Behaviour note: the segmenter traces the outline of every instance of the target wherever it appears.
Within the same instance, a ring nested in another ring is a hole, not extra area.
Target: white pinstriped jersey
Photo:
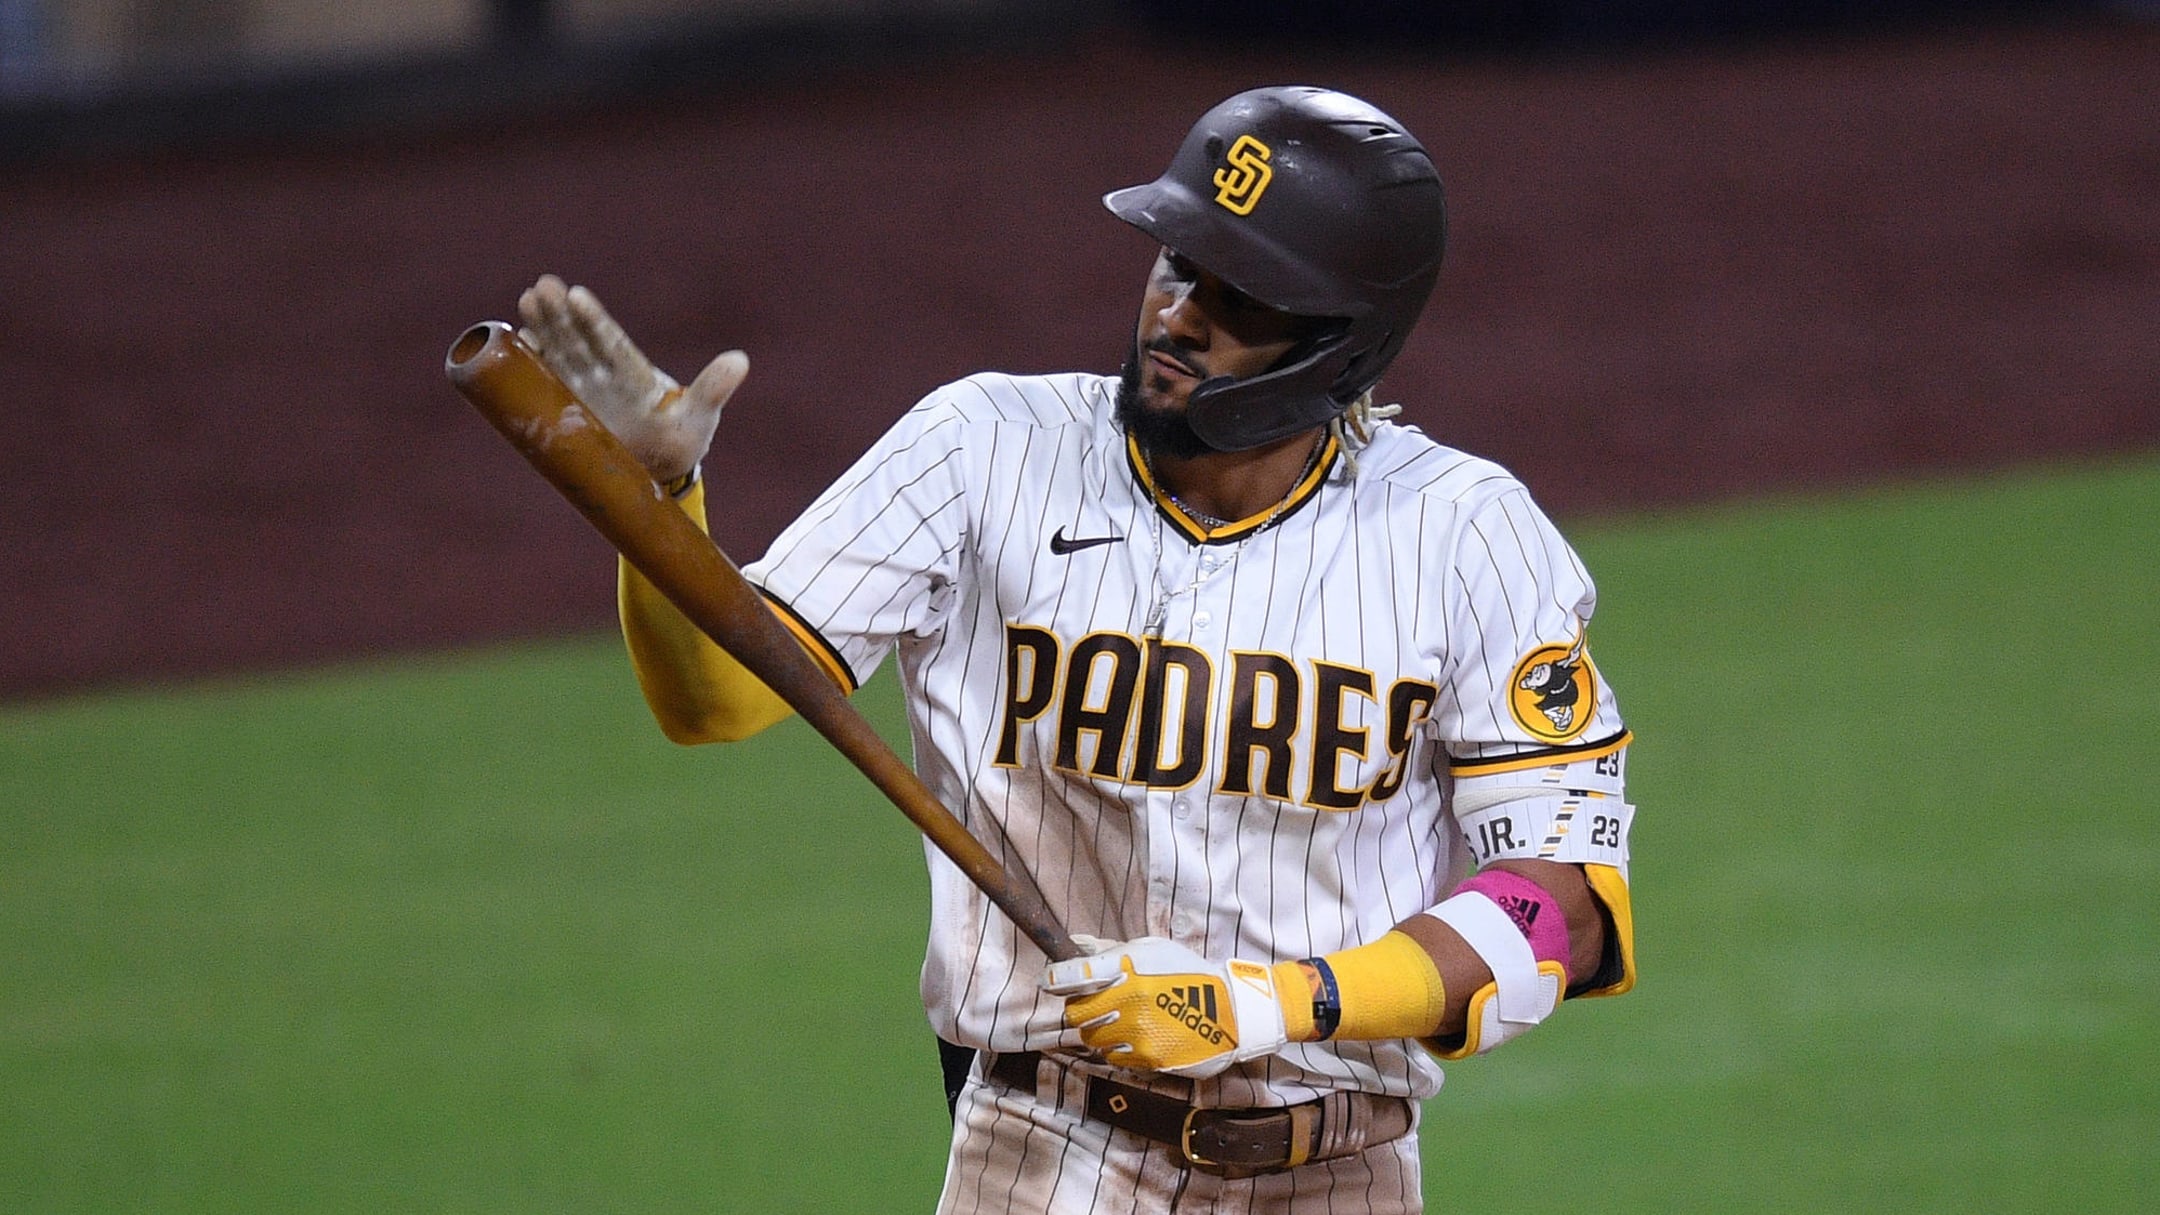
[[[1613,750],[1625,731],[1581,643],[1596,592],[1574,553],[1506,470],[1383,423],[1351,467],[1333,441],[1277,512],[1211,528],[1158,491],[1113,419],[1114,380],[1085,373],[1027,378],[985,373],[929,394],[747,568],[844,679],[857,683],[898,650],[918,768],[927,784],[1007,866],[1032,874],[1068,931],[1108,938],[1170,936],[1211,958],[1298,959],[1366,943],[1442,898],[1473,860],[1449,804],[1450,773]],[[922,989],[933,1026],[947,1040],[1001,1052],[1066,1043],[1061,1002],[1038,991],[1043,956],[934,849],[932,915]],[[1298,1044],[1197,1086],[1201,1105],[1295,1103],[1337,1086],[1423,1098],[1439,1088],[1439,1066],[1409,1042]]]

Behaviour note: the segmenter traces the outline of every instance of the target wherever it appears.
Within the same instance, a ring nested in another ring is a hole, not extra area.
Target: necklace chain
[[[1172,600],[1198,589],[1209,577],[1223,569],[1233,567],[1246,544],[1255,533],[1248,533],[1237,540],[1226,557],[1219,561],[1211,561],[1204,555],[1196,558],[1197,568],[1189,581],[1174,590],[1163,590],[1160,580],[1160,564],[1164,548],[1161,537],[1162,523],[1158,515],[1155,527],[1158,557],[1154,577],[1156,596],[1147,616],[1143,633],[1158,640],[1163,637],[1168,607]]]
[[[1141,455],[1155,484],[1161,488],[1165,496],[1187,516],[1213,530],[1228,526],[1234,521],[1195,508],[1171,489],[1154,468],[1152,458],[1143,450]],[[1317,435],[1302,467],[1283,496],[1262,519],[1262,525],[1271,520],[1285,508],[1300,487],[1318,464],[1326,445],[1327,433],[1323,431]]]
[[[1238,538],[1225,559],[1211,562],[1204,556],[1196,558],[1198,569],[1184,586],[1168,591],[1163,590],[1160,582],[1161,562],[1166,555],[1160,514],[1156,519],[1155,533],[1157,557],[1154,579],[1156,596],[1147,616],[1143,631],[1148,636],[1159,640],[1163,635],[1168,606],[1173,599],[1194,591],[1208,578],[1220,570],[1234,566],[1247,542],[1283,511],[1319,462],[1327,438],[1324,431],[1316,440],[1303,467],[1283,496],[1257,525]],[[1192,507],[1170,489],[1155,472],[1151,461],[1143,451],[1142,458],[1156,484],[1181,512],[1212,530],[1228,526],[1231,522]]]

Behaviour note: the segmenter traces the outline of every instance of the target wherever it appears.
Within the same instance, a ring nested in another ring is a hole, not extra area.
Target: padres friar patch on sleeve
[[[1579,737],[1595,715],[1598,690],[1596,672],[1582,640],[1569,644],[1548,644],[1532,650],[1517,663],[1510,677],[1508,695],[1512,716],[1530,735],[1545,742],[1564,743]]]

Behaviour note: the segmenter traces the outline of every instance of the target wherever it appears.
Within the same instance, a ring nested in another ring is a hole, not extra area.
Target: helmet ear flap
[[[1346,409],[1348,401],[1338,401],[1323,387],[1340,381],[1346,368],[1358,360],[1361,353],[1350,348],[1352,329],[1345,323],[1333,326],[1292,350],[1272,369],[1251,377],[1213,376],[1195,386],[1188,399],[1187,422],[1202,441],[1218,451],[1238,451],[1258,447],[1323,426]]]
[[[1278,361],[1276,367],[1287,367],[1306,363],[1313,355],[1333,346],[1339,347],[1352,328],[1352,322],[1346,317],[1312,317],[1303,319],[1311,326]]]
[[[1391,363],[1403,344],[1405,335],[1392,331],[1387,331],[1376,336],[1351,359],[1338,378],[1338,387],[1346,382],[1352,389],[1346,393],[1336,392],[1337,399],[1345,408],[1377,382],[1382,372]]]

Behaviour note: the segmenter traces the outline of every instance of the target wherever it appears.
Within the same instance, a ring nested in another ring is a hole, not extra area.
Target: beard
[[[1215,450],[1192,429],[1184,411],[1157,410],[1148,408],[1141,400],[1140,383],[1142,356],[1137,342],[1121,369],[1115,401],[1116,420],[1138,445],[1143,456],[1150,458],[1189,459]]]

